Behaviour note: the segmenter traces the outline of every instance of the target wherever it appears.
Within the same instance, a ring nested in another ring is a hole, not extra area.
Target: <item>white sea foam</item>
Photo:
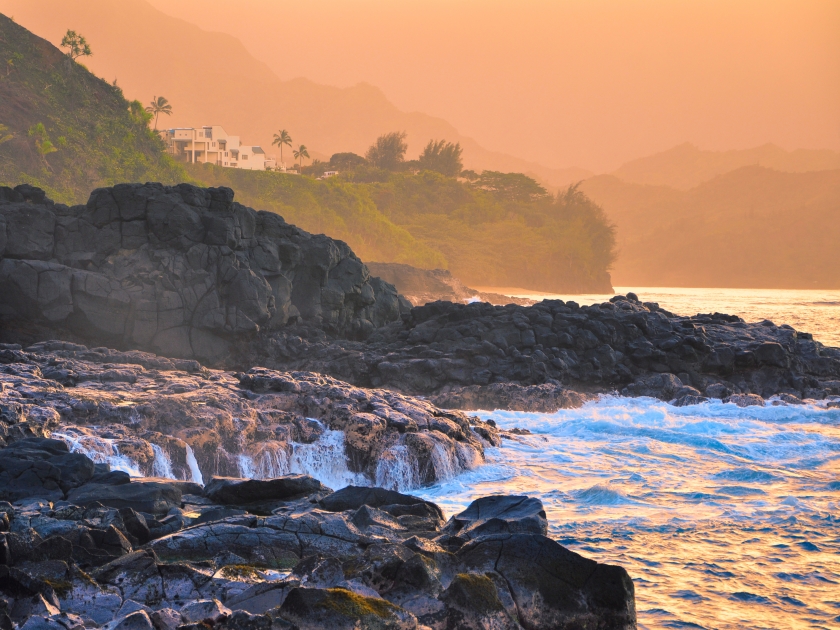
[[[293,452],[290,461],[290,472],[297,474],[309,474],[328,486],[337,489],[350,485],[370,485],[369,481],[364,474],[351,472],[348,467],[344,446],[344,432],[326,429],[318,440],[310,444],[292,443]]]
[[[419,486],[419,477],[416,461],[411,456],[409,449],[404,444],[397,444],[386,450],[380,457],[377,463],[375,478],[375,485],[381,487],[402,492],[411,490]]]

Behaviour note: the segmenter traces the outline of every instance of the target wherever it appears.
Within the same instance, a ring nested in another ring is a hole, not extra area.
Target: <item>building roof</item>
[[[257,146],[253,146],[255,147],[252,147],[252,152],[255,154],[265,154],[264,150],[261,147]]]

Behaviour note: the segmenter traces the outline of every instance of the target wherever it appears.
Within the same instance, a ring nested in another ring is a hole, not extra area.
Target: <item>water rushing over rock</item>
[[[22,350],[10,345],[0,349],[0,436],[6,443],[31,435],[60,437],[74,451],[137,477],[155,477],[200,483],[214,475],[267,479],[288,474],[310,474],[332,487],[378,484],[396,489],[406,490],[448,478],[483,463],[484,446],[500,442],[495,427],[459,412],[444,411],[424,401],[381,390],[363,390],[331,378],[309,373],[286,373],[254,368],[243,374],[209,370],[196,364],[188,371],[160,361],[153,355],[88,348],[63,342],[47,342]]]

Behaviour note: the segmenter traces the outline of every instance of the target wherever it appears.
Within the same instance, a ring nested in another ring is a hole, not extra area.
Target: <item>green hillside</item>
[[[345,240],[363,260],[404,263],[424,268],[448,268],[457,278],[471,286],[517,286],[552,292],[612,292],[608,270],[614,258],[615,236],[601,209],[573,187],[556,197],[547,194],[537,183],[521,174],[496,174],[495,188],[484,179],[475,184],[428,171],[416,173],[364,169],[324,180],[289,174],[244,171],[207,165],[186,165],[192,178],[212,186],[226,185],[234,189],[240,202],[277,212],[287,220],[307,230]]]
[[[13,185],[25,182],[44,188],[54,200],[69,203],[86,201],[92,188],[128,181],[161,181],[167,183],[186,180],[185,170],[162,153],[162,143],[148,127],[145,113],[139,103],[131,104],[124,98],[120,89],[91,74],[83,65],[72,62],[57,48],[0,14],[0,124],[6,127],[0,136],[7,139],[0,146],[0,183]]]
[[[487,172],[469,181],[418,169],[387,171],[364,165],[324,181],[306,176],[177,163],[164,153],[163,143],[148,127],[148,117],[139,102],[127,102],[119,88],[98,78],[49,43],[0,15],[0,101],[0,184],[29,183],[45,189],[52,199],[67,203],[84,203],[94,188],[122,182],[155,181],[166,183],[190,181],[204,186],[231,186],[240,202],[256,208],[273,211],[306,230],[345,240],[363,260],[404,263],[424,268],[447,268],[464,282],[474,285],[506,285],[561,292],[611,292],[608,270],[614,256],[614,235],[600,208],[574,188],[555,198],[525,175]]]

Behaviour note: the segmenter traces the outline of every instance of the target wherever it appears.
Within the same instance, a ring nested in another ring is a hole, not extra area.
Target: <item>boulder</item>
[[[740,407],[755,406],[764,406],[765,402],[761,396],[754,394],[733,394],[723,399],[723,403],[733,403]]]
[[[115,620],[106,626],[106,630],[155,630],[153,623],[148,614],[145,610],[138,610]]]
[[[205,496],[214,502],[226,505],[243,505],[254,503],[277,501],[284,501],[310,495],[326,489],[318,480],[306,475],[289,475],[271,479],[254,479],[219,477],[213,477],[204,490]]]
[[[483,630],[491,628],[495,630],[518,630],[522,627],[515,620],[515,608],[512,614],[501,601],[497,587],[492,578],[485,574],[461,573],[455,576],[440,598],[446,605],[446,627],[467,630]]]
[[[443,520],[444,516],[440,508],[435,504],[416,497],[377,487],[360,487],[351,485],[328,495],[319,501],[319,505],[324,509],[333,512],[339,512],[347,510],[356,510],[364,506],[378,508],[395,516],[410,514],[418,516],[432,516]]]
[[[157,481],[149,482],[133,482],[128,484],[116,485],[87,484],[71,491],[68,495],[67,500],[74,504],[84,506],[96,503],[119,509],[130,508],[138,512],[143,512],[156,515],[166,515],[172,507],[180,507],[182,495],[180,490],[176,485]]]
[[[191,601],[183,606],[180,611],[181,616],[185,622],[194,623],[208,622],[214,624],[224,617],[230,616],[232,611],[215,599]]]
[[[608,565],[598,564],[566,549],[554,541],[539,534],[509,534],[475,538],[456,553],[461,566],[469,573],[497,574],[508,587],[520,622],[525,628],[551,628],[561,630],[571,630],[581,628],[596,628],[606,630],[636,630],[636,616],[633,582],[623,568]]]
[[[545,536],[547,532],[546,514],[540,499],[522,496],[495,495],[475,500],[462,512],[452,517],[442,531],[443,536],[455,536],[464,540],[471,540],[478,537],[495,534],[531,533]]]
[[[413,615],[383,599],[363,596],[343,588],[318,589],[298,587],[290,591],[279,611],[281,617],[293,623],[301,630],[319,630],[326,628],[337,630],[354,630],[361,627],[371,630],[412,630],[417,628],[417,620]]]

